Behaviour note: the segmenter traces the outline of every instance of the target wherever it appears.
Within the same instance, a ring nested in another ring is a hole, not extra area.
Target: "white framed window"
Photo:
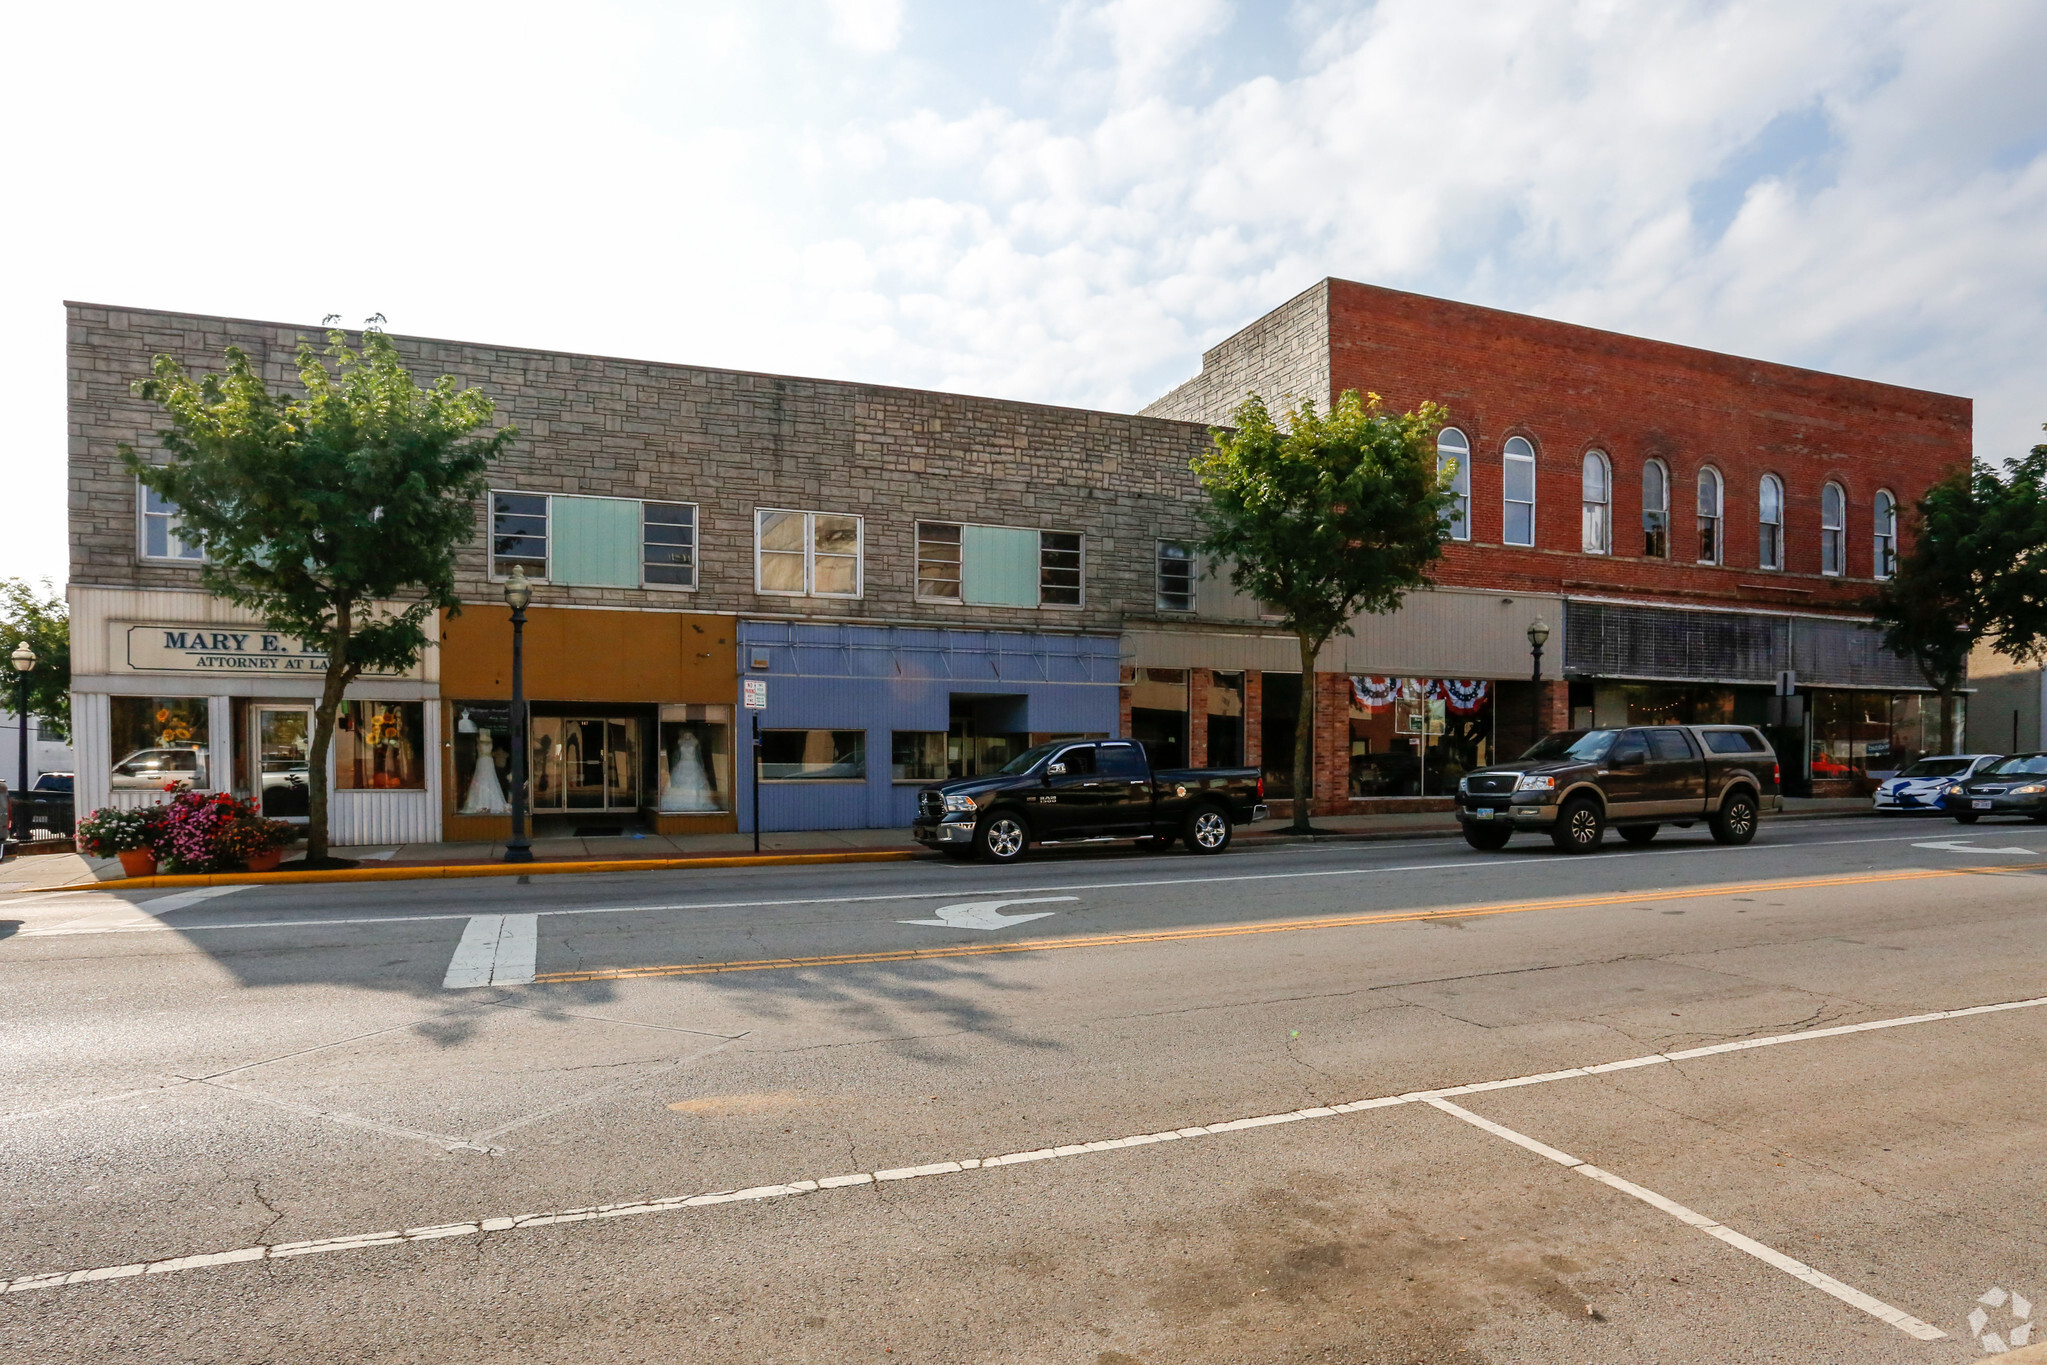
[[[1470,474],[1470,442],[1461,430],[1450,426],[1439,432],[1437,443],[1437,465],[1439,476],[1454,466],[1450,487],[1456,499],[1443,513],[1443,521],[1452,539],[1462,541],[1470,540],[1471,483]]]
[[[1039,532],[1039,597],[1041,606],[1078,608],[1083,605],[1083,542],[1080,533]]]
[[[199,546],[187,543],[180,534],[182,522],[179,509],[153,489],[137,481],[139,524],[139,553],[143,559],[194,562],[204,560],[203,552]]]
[[[1783,566],[1784,543],[1783,538],[1783,489],[1781,481],[1775,475],[1765,475],[1760,482],[1758,492],[1758,541],[1759,567],[1768,570],[1781,570]]]
[[[1532,547],[1535,543],[1536,478],[1535,469],[1535,451],[1532,443],[1517,435],[1507,440],[1503,452],[1503,544]]]
[[[1839,484],[1830,481],[1823,487],[1821,499],[1821,573],[1830,576],[1842,576],[1845,572],[1845,545],[1846,499],[1845,492]]]
[[[1195,608],[1195,558],[1192,548],[1184,543],[1161,540],[1156,545],[1156,607],[1159,611],[1192,612]]]
[[[1646,460],[1643,467],[1643,556],[1651,558],[1666,559],[1669,555],[1669,478],[1667,468],[1657,459]]]
[[[528,578],[546,581],[549,567],[550,511],[548,495],[493,491],[490,496],[491,576],[499,578],[509,576],[515,567],[524,570]]]
[[[697,506],[692,503],[648,502],[641,503],[642,523],[642,586],[693,589],[697,586]]]
[[[1876,579],[1889,579],[1896,570],[1898,518],[1896,499],[1888,490],[1879,489],[1873,500],[1874,517],[1873,570]]]
[[[917,600],[956,603],[962,601],[963,529],[960,524],[919,521],[916,525]]]
[[[1700,470],[1697,483],[1697,498],[1699,545],[1698,560],[1700,564],[1716,565],[1721,563],[1724,550],[1722,534],[1724,506],[1724,484],[1717,470],[1708,465]]]
[[[756,509],[756,588],[761,594],[847,598],[859,598],[862,593],[862,517],[852,515],[773,509]]]
[[[1610,552],[1611,475],[1609,462],[1602,451],[1587,451],[1583,459],[1582,480],[1582,549],[1584,553],[1605,555]]]

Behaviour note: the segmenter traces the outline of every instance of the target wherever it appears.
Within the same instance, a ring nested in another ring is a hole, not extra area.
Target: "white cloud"
[[[825,0],[830,16],[830,34],[832,41],[853,50],[866,53],[880,53],[893,50],[900,41],[904,17],[904,0]]]

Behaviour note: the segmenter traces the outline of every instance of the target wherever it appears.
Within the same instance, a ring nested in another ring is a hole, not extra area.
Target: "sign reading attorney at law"
[[[139,671],[237,674],[256,673],[308,676],[324,674],[329,664],[325,653],[297,638],[248,626],[142,624],[126,627],[128,667]],[[364,677],[396,677],[400,674],[365,672]]]

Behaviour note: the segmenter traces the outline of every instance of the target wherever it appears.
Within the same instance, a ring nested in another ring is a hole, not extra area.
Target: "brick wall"
[[[1212,677],[1211,669],[1193,668],[1188,671],[1189,734],[1188,751],[1188,766],[1203,767],[1208,765],[1207,714]]]

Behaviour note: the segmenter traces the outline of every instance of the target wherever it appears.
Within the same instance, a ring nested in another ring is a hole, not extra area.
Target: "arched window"
[[[1586,453],[1583,459],[1582,484],[1582,550],[1589,554],[1608,554],[1610,549],[1610,506],[1611,490],[1610,467],[1604,453],[1594,450]]]
[[[1721,562],[1723,548],[1722,537],[1722,518],[1724,503],[1722,480],[1717,471],[1709,466],[1701,469],[1698,478],[1698,496],[1699,562],[1703,564],[1717,564]]]
[[[1535,522],[1536,488],[1534,447],[1528,440],[1517,436],[1506,441],[1503,452],[1503,542],[1508,545],[1531,546],[1535,545]]]
[[[1829,482],[1823,488],[1821,502],[1821,572],[1832,577],[1845,574],[1845,523],[1846,499],[1844,490],[1837,483]]]
[[[1643,469],[1643,508],[1644,556],[1655,558],[1668,558],[1669,502],[1668,473],[1662,462],[1653,459],[1645,462]]]
[[[1471,493],[1469,440],[1457,428],[1445,428],[1439,433],[1437,444],[1439,476],[1454,465],[1450,487],[1455,495],[1455,502],[1443,513],[1443,522],[1454,540],[1470,539],[1470,509]]]
[[[1764,569],[1778,570],[1783,568],[1783,488],[1780,480],[1775,475],[1764,475],[1759,487],[1759,566]]]
[[[1895,572],[1897,548],[1897,510],[1894,496],[1886,490],[1879,490],[1874,497],[1874,577],[1887,580]]]

